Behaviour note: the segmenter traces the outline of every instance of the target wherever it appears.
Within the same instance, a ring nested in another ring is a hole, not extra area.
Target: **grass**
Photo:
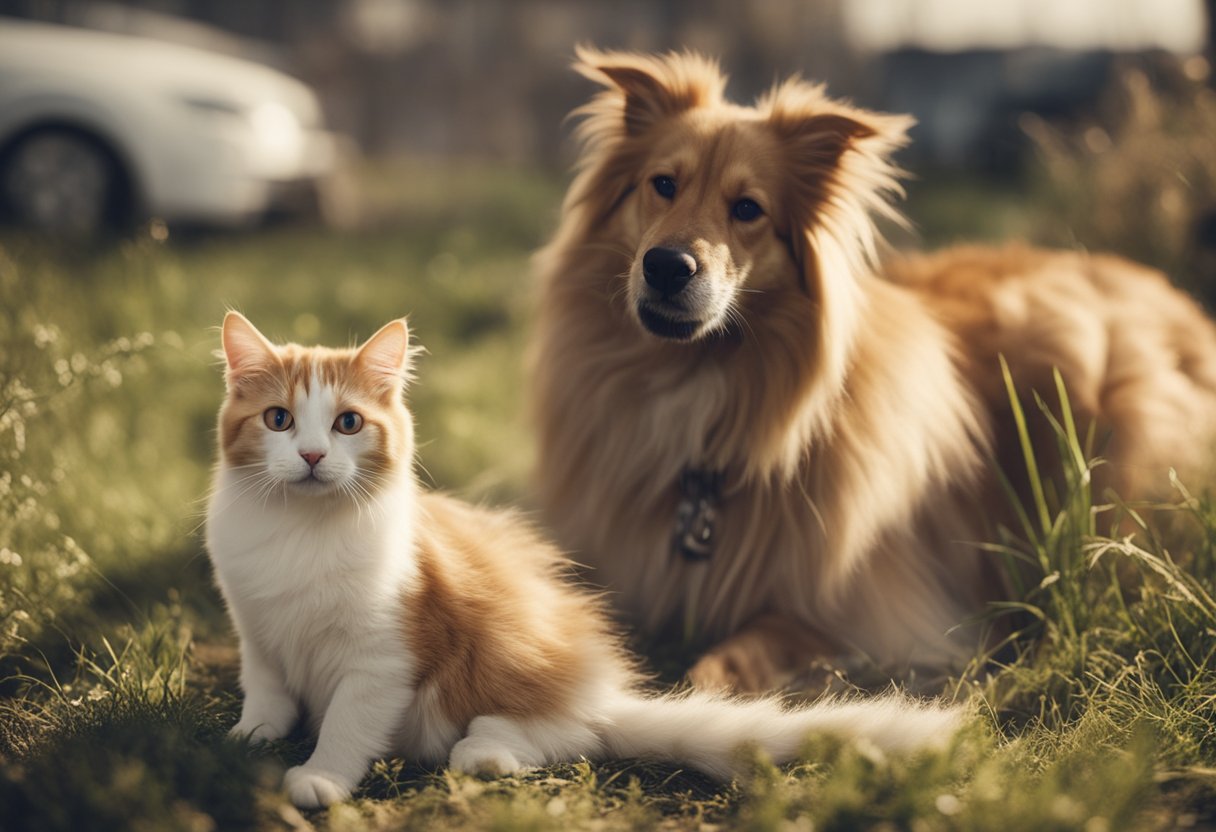
[[[1216,507],[1179,486],[1172,516],[1189,531],[1185,547],[1168,551],[1150,534],[1129,538],[1141,511],[1091,489],[1096,451],[1083,426],[1072,424],[1062,389],[1017,404],[1026,419],[1055,419],[1060,448],[1034,450],[1028,459],[1064,459],[1062,473],[1011,472],[1038,485],[1011,528],[996,529],[988,549],[1022,583],[1015,603],[991,611],[1011,622],[1017,637],[951,682],[977,712],[971,726],[946,753],[889,760],[870,749],[816,741],[803,764],[778,769],[758,759],[747,777],[725,786],[679,770],[629,761],[561,766],[493,783],[383,760],[368,777],[356,802],[302,816],[277,789],[283,768],[306,758],[310,741],[302,735],[258,751],[222,739],[239,712],[232,639],[209,576],[197,528],[212,455],[214,414],[222,393],[214,328],[227,306],[239,307],[273,337],[340,343],[371,332],[388,317],[406,313],[425,347],[412,399],[431,481],[481,500],[517,500],[524,494],[531,444],[521,416],[521,359],[528,316],[528,256],[554,222],[561,179],[523,172],[411,164],[382,176],[371,200],[378,221],[359,233],[290,229],[162,244],[146,239],[89,251],[66,252],[14,236],[0,241],[0,655],[0,829],[634,829],[1071,829],[1100,830],[1213,824],[1216,804]],[[971,232],[995,237],[1025,223],[1005,196],[993,212]],[[983,204],[979,189],[952,190],[946,198],[918,186],[929,205]],[[941,240],[959,217],[921,218],[926,239]]]
[[[1204,57],[1180,58],[1159,55],[1148,61],[1123,66],[1089,115],[1067,128],[1029,116],[1023,121],[1040,160],[1035,186],[1044,204],[1046,221],[1039,230],[1043,238],[1054,243],[1116,249],[1135,259],[1155,264],[1210,303],[1216,300],[1216,242],[1213,238],[1213,194],[1216,190],[1216,146],[1209,140],[1216,128],[1216,96],[1210,62]]]

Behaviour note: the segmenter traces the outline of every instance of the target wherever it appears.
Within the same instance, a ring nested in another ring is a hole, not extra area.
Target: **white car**
[[[323,191],[339,165],[339,142],[324,126],[317,96],[301,82],[261,64],[145,38],[6,19],[0,21],[0,210],[8,220],[46,231],[88,235],[111,226],[147,219],[229,226],[252,224],[272,212],[312,200],[324,201]]]

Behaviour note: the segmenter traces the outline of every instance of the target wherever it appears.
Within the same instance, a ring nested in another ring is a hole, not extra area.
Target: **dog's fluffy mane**
[[[750,107],[724,100],[725,78],[713,62],[694,54],[640,55],[582,49],[575,69],[604,88],[576,113],[581,156],[555,239],[537,256],[541,303],[532,360],[539,442],[538,489],[548,518],[577,559],[590,563],[632,619],[653,630],[680,618],[704,638],[723,639],[757,616],[779,610],[822,636],[831,650],[855,646],[884,661],[937,660],[959,649],[942,635],[984,599],[1003,590],[990,561],[962,542],[979,540],[999,489],[980,479],[1004,395],[991,384],[997,352],[1026,352],[1026,361],[1011,361],[1020,378],[1041,382],[1055,364],[1094,406],[1085,415],[1102,418],[1103,359],[1076,337],[1040,350],[1028,320],[1060,303],[1100,306],[1109,285],[1134,284],[1141,303],[1167,310],[1163,325],[1199,327],[1202,343],[1216,345],[1209,323],[1160,279],[1119,261],[1017,249],[961,251],[953,259],[916,261],[896,271],[900,282],[876,277],[877,239],[874,217],[899,218],[889,199],[901,192],[891,153],[903,145],[912,119],[872,113],[829,98],[822,87],[796,79],[779,84]],[[787,190],[773,227],[791,255],[789,285],[741,296],[735,330],[678,345],[648,336],[631,317],[620,284],[637,254],[622,213],[639,183],[639,164],[664,123],[698,111],[766,125],[776,139]],[[691,466],[723,471],[726,479],[717,552],[707,563],[690,563],[672,554],[671,539],[681,471]],[[1188,392],[1178,400],[1180,412],[1193,413],[1204,398]],[[1165,443],[1154,442],[1139,461],[1159,461]],[[1036,276],[1023,285],[1007,277],[1019,272]],[[1216,370],[1202,362],[1215,389]],[[1113,356],[1115,331],[1103,346]]]
[[[842,389],[863,303],[852,276],[871,267],[877,259],[879,237],[873,217],[882,216],[900,225],[905,222],[889,197],[904,195],[889,154],[906,144],[912,118],[871,113],[828,98],[822,85],[793,78],[774,86],[752,109],[735,108],[767,121],[788,144],[801,146],[789,153],[798,166],[790,174],[791,199],[806,222],[788,229],[787,242],[802,267],[804,287],[819,306],[813,351],[806,350],[806,332],[791,333],[799,340],[791,348],[799,362],[813,358],[813,366],[799,366],[790,381],[793,388],[781,398],[799,411],[787,416],[794,429],[778,431],[785,439],[750,456],[746,462],[754,475],[763,476],[776,467],[786,479],[796,474],[814,429],[830,430],[830,411]],[[578,49],[577,71],[606,88],[572,114],[581,119],[575,134],[581,148],[577,174],[563,206],[574,232],[589,237],[637,184],[638,155],[645,151],[645,128],[659,119],[697,108],[733,107],[723,99],[727,79],[715,62],[693,52],[651,56],[629,53],[604,53],[585,46]]]

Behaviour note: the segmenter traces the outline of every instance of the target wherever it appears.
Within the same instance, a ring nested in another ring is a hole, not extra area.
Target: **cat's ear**
[[[264,370],[273,364],[276,357],[275,349],[272,343],[259,332],[247,318],[235,311],[229,311],[225,317],[222,328],[222,336],[223,350],[227,368],[226,377],[230,384],[250,375]]]
[[[404,319],[397,319],[385,325],[358,349],[355,359],[355,366],[386,385],[399,388],[409,375],[410,365],[409,332]]]

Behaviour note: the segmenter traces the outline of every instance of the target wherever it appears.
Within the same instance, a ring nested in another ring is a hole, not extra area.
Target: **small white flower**
[[[935,800],[935,806],[940,813],[947,816],[953,816],[959,813],[963,807],[961,801],[954,795],[948,793],[939,795]]]

